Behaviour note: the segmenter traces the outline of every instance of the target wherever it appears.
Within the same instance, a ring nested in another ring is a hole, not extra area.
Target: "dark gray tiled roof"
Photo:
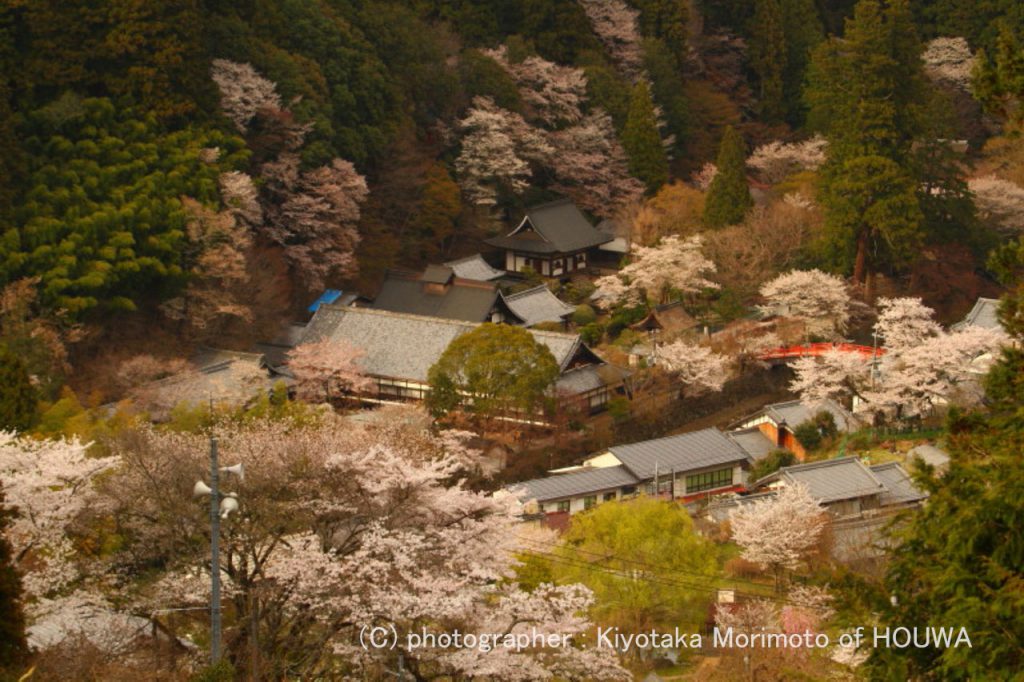
[[[870,466],[870,469],[886,488],[886,492],[882,494],[880,502],[884,505],[892,505],[918,501],[928,496],[916,487],[908,473],[896,462],[882,464]]]
[[[880,480],[856,457],[841,458],[785,467],[757,482],[755,488],[781,479],[791,484],[801,483],[806,485],[811,495],[822,503],[827,503],[885,493],[887,490]]]
[[[636,485],[639,481],[623,466],[611,467],[587,467],[569,472],[556,474],[511,485],[509,489],[514,491],[524,500],[535,500],[542,502],[596,493],[615,489],[629,485]]]
[[[439,284],[444,284],[450,281],[454,275],[453,269],[446,266],[432,265],[428,265],[421,278],[424,282]]]
[[[934,445],[930,444],[921,444],[911,449],[908,454],[911,458],[915,457],[919,457],[927,464],[938,469],[942,469],[948,466],[950,459],[949,453]]]
[[[546,285],[541,284],[535,287],[509,295],[502,295],[506,304],[528,327],[537,324],[550,321],[559,322],[575,311],[575,307],[563,302],[554,295]]]
[[[488,321],[499,294],[495,284],[454,279],[443,293],[430,292],[425,284],[439,285],[449,280],[445,278],[440,283],[426,280],[430,270],[421,277],[410,273],[389,272],[370,308],[381,310],[474,322]],[[450,269],[431,266],[450,273]],[[441,279],[443,274],[433,278]]]
[[[561,375],[556,383],[556,390],[573,395],[596,389],[605,386],[615,386],[622,382],[629,374],[627,370],[608,364],[586,365],[568,370]]]
[[[791,428],[795,428],[812,419],[818,412],[823,410],[832,414],[837,428],[841,431],[847,431],[852,425],[852,415],[832,400],[826,400],[819,409],[814,410],[799,400],[785,402],[772,404],[765,407],[765,412],[778,423],[784,422]]]
[[[486,241],[489,244],[503,248],[514,248],[541,253],[567,253],[588,249],[613,240],[613,236],[597,230],[569,199],[562,199],[529,208],[523,221],[529,222],[544,241],[516,238],[516,234],[523,226],[522,224],[514,231],[505,237],[498,237]]]
[[[506,272],[496,269],[486,262],[480,254],[475,254],[468,257],[452,261],[448,261],[444,265],[450,267],[458,278],[480,281],[490,281],[502,277]]]
[[[751,461],[750,456],[737,443],[715,428],[707,428],[699,431],[630,444],[612,446],[608,450],[639,479],[653,478],[656,464],[660,473],[666,474],[673,470],[679,472],[701,469],[721,465]]]
[[[778,449],[777,445],[755,426],[728,432],[727,435],[755,460],[758,460],[766,456],[773,450]]]
[[[343,340],[366,353],[358,362],[368,375],[416,381],[426,383],[428,370],[440,357],[448,346],[456,337],[477,327],[477,323],[370,309],[322,305],[307,326],[303,341],[317,341],[326,338]],[[530,330],[535,339],[549,348],[563,371],[581,344],[578,335]]]
[[[977,326],[995,330],[1002,329],[1002,326],[998,319],[998,311],[999,299],[979,297],[972,309],[963,320],[952,326],[955,331],[967,326]]]

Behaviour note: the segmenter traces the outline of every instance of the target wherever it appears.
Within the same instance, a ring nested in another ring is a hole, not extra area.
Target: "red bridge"
[[[778,360],[783,361],[805,357],[817,357],[828,351],[835,350],[850,353],[856,353],[867,359],[885,354],[885,348],[874,348],[869,346],[846,343],[813,343],[804,345],[780,347],[763,352],[756,357],[762,360]]]

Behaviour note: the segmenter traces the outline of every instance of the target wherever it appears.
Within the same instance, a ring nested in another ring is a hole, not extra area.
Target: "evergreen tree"
[[[745,157],[745,145],[740,133],[729,125],[724,132],[717,159],[717,172],[708,190],[703,219],[705,224],[710,227],[721,227],[739,223],[753,204],[746,176]]]
[[[37,396],[29,375],[20,359],[4,346],[0,346],[0,431],[8,430],[21,431],[31,426],[35,416]]]
[[[25,622],[22,606],[22,588],[20,576],[14,564],[13,548],[5,534],[16,511],[5,506],[5,494],[0,486],[0,672],[11,669],[26,660],[28,651],[25,635]]]
[[[810,56],[813,50],[824,38],[824,31],[814,0],[781,0],[782,22],[785,41],[786,57],[783,72],[783,100],[785,104],[787,121],[793,126],[802,125],[806,110],[803,98],[803,92]]]
[[[983,49],[979,52],[973,85],[975,96],[980,100],[987,111],[1015,125],[1024,125],[1024,51],[1020,41],[1008,22],[1001,25],[994,58],[990,58]]]
[[[906,0],[895,0],[883,7],[879,0],[860,0],[841,40],[834,38],[815,49],[808,92],[812,123],[824,129],[829,142],[828,159],[821,172],[820,198],[826,212],[826,247],[840,269],[852,270],[855,282],[866,285],[870,273],[883,266],[901,267],[911,260],[922,237],[922,213],[916,195],[917,182],[911,158],[912,143],[921,130],[924,79],[919,47]]]
[[[756,6],[751,28],[750,51],[751,65],[758,78],[760,111],[762,119],[768,122],[779,122],[785,113],[784,94],[784,75],[786,67],[787,53],[786,37],[784,31],[783,12],[780,0],[756,0]]]
[[[675,150],[682,151],[687,140],[692,117],[689,104],[680,86],[684,81],[676,60],[663,40],[650,38],[643,41],[644,67],[650,79],[653,97],[663,112],[668,132],[675,137]]]
[[[654,107],[647,84],[642,80],[633,89],[629,112],[622,136],[622,143],[629,157],[629,169],[632,174],[643,182],[650,193],[656,192],[668,179],[668,163],[658,130]]]

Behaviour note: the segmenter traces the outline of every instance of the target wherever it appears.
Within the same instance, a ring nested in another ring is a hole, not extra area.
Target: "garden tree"
[[[918,345],[930,338],[936,337],[944,332],[934,319],[934,311],[923,304],[920,298],[908,297],[880,298],[878,302],[879,313],[873,330],[888,352],[900,352]]]
[[[697,624],[693,615],[706,598],[706,589],[712,589],[717,569],[714,545],[695,531],[689,515],[674,503],[643,497],[637,500],[601,504],[587,513],[575,516],[560,545],[540,554],[551,561],[551,569],[559,581],[578,582],[588,586],[595,596],[590,614],[598,623],[631,632],[642,632],[682,623]]]
[[[0,345],[0,431],[23,431],[31,427],[35,419],[38,396],[32,384],[30,376],[20,358],[4,345]]]
[[[42,440],[19,438],[8,432],[0,432],[0,484],[4,488],[9,503],[20,511],[5,533],[14,548],[15,563],[21,570],[25,594],[32,598],[42,597],[71,585],[82,576],[82,566],[76,559],[76,547],[70,530],[78,515],[95,504],[96,496],[93,484],[100,474],[110,469],[115,463],[115,458],[90,456],[86,452],[86,446],[75,440]]]
[[[643,72],[641,37],[638,26],[639,12],[622,0],[579,0],[590,22],[594,32],[625,77],[633,82],[637,81]]]
[[[970,179],[967,184],[977,206],[981,219],[1002,233],[1017,234],[1024,232],[1024,188],[1011,181],[1005,180],[992,174]]]
[[[472,204],[490,206],[496,204],[500,193],[520,194],[529,187],[532,170],[529,162],[542,163],[548,161],[553,151],[540,132],[531,128],[520,115],[500,108],[489,98],[477,97],[464,118],[457,124],[462,134],[461,151],[455,162],[459,185]]]
[[[783,99],[786,109],[786,120],[792,125],[799,125],[803,123],[805,112],[803,93],[807,71],[812,51],[824,38],[825,34],[816,4],[813,0],[780,0],[782,23],[786,54],[782,76]]]
[[[704,221],[707,226],[716,228],[739,223],[753,204],[746,175],[745,144],[740,134],[731,125],[725,129],[720,145],[716,163],[716,172],[709,186],[705,204]]]
[[[643,182],[648,192],[654,194],[668,179],[668,165],[663,145],[658,129],[658,121],[647,83],[641,80],[634,88],[631,96],[629,112],[621,137],[623,146],[629,158],[629,169],[631,174]]]
[[[50,398],[59,388],[70,369],[65,341],[77,339],[79,330],[73,325],[68,325],[59,313],[52,314],[41,311],[38,293],[39,278],[25,278],[10,283],[0,291],[0,346],[4,346],[23,363],[31,379],[43,398]]]
[[[1020,585],[1024,575],[1024,553],[1016,540],[1016,528],[1024,517],[1024,475],[1019,462],[1024,426],[1021,419],[1024,396],[1020,379],[1024,374],[1024,353],[1016,346],[1006,346],[986,378],[987,409],[971,414],[951,413],[947,445],[952,457],[946,474],[922,481],[929,494],[928,502],[895,536],[897,543],[890,553],[887,573],[883,585],[854,585],[863,603],[880,616],[881,626],[912,622],[920,627],[939,627],[951,622],[968,630],[971,646],[873,650],[867,665],[874,675],[908,677],[931,676],[964,681],[976,676],[1013,677],[1022,668],[1020,633],[1024,627]],[[1017,288],[1004,301],[999,315],[1008,323],[1018,309],[1021,290]],[[1021,339],[1017,325],[1015,340]]]
[[[284,152],[276,161],[263,165],[262,174],[266,182],[265,190],[270,200],[265,211],[267,220],[262,231],[268,238],[282,246],[285,258],[294,273],[310,292],[321,290],[331,277],[353,277],[358,269],[354,253],[360,238],[357,227],[360,216],[360,206],[369,194],[365,180],[348,161],[336,157],[327,165],[308,170],[300,170],[300,158],[293,152]]]
[[[648,300],[666,303],[673,294],[693,294],[708,288],[717,288],[716,284],[705,278],[705,274],[715,272],[715,265],[701,253],[702,239],[699,235],[683,239],[674,235],[663,238],[656,246],[649,247],[639,246],[633,250],[631,262],[614,274],[596,279],[597,297],[612,302],[641,302]]]
[[[796,457],[794,453],[788,450],[782,449],[774,449],[761,459],[757,460],[750,470],[748,477],[748,481],[755,482],[784,467],[792,465],[797,463]]]
[[[17,515],[17,509],[6,507],[6,500],[2,484],[0,484],[0,675],[6,669],[12,669],[26,660],[29,653],[25,635],[25,618],[22,605],[23,593],[20,574],[16,566],[13,544],[7,539],[7,530]]]
[[[815,269],[807,271],[794,270],[780,275],[761,286],[760,293],[767,303],[761,308],[768,314],[799,317],[804,318],[816,328],[824,324],[823,332],[840,335],[845,331],[850,315],[851,300],[846,283],[841,278]]]
[[[213,59],[210,74],[221,93],[220,106],[225,115],[232,121],[241,133],[245,133],[250,122],[261,109],[281,109],[281,98],[277,92],[275,83],[263,77],[249,64],[242,64],[223,59]]]
[[[780,122],[785,115],[784,86],[787,52],[783,17],[782,0],[756,0],[754,15],[751,22],[749,51],[751,67],[757,76],[760,117],[767,122]]]
[[[825,130],[828,141],[828,159],[822,169],[819,195],[826,212],[826,244],[837,266],[853,271],[855,284],[866,286],[870,273],[885,266],[903,267],[914,257],[922,236],[922,214],[916,193],[917,183],[910,160],[911,144],[921,131],[922,109],[925,98],[921,52],[906,0],[894,0],[884,5],[878,0],[859,0],[853,18],[848,20],[843,38],[832,38],[815,49],[810,71],[808,95],[813,123]]]
[[[428,396],[428,406],[436,413],[445,413],[454,407],[442,400],[442,396],[450,398],[452,389],[465,400],[467,409],[484,416],[495,416],[511,411],[520,411],[530,415],[538,408],[558,377],[559,367],[549,349],[534,338],[532,334],[523,328],[499,324],[485,323],[453,340],[435,364],[430,368],[428,376],[431,387],[439,388],[439,397]]]
[[[825,440],[834,438],[839,432],[832,413],[826,410],[821,410],[811,419],[804,422],[794,429],[794,435],[797,441],[808,451],[817,451]]]
[[[230,212],[216,212],[185,196],[181,201],[187,216],[187,247],[183,264],[189,274],[189,281],[182,295],[161,304],[160,309],[168,319],[179,321],[190,336],[208,339],[221,337],[232,323],[248,324],[253,321],[256,302],[252,297],[253,288],[247,265],[253,245],[248,227],[240,224]]]
[[[741,548],[743,558],[770,569],[775,577],[776,591],[781,591],[785,581],[785,572],[797,570],[813,550],[826,524],[824,509],[803,484],[784,486],[775,497],[738,507],[730,514],[730,525],[733,539]]]
[[[685,237],[699,231],[704,202],[704,194],[682,182],[677,181],[665,185],[652,197],[648,199],[635,211],[630,222],[630,242],[635,245],[651,246],[664,237],[673,235]]]
[[[925,74],[934,81],[945,83],[965,92],[969,92],[971,88],[971,80],[975,64],[975,59],[966,40],[961,37],[939,37],[928,42],[922,54]]]
[[[832,400],[844,404],[849,404],[851,398],[856,397],[863,400],[870,389],[872,369],[872,360],[854,352],[847,352],[832,348],[817,356],[808,356],[800,358],[791,365],[795,376],[789,387],[791,391],[799,395],[802,402],[815,408],[823,405],[826,400]]]
[[[527,109],[527,118],[537,121],[547,127],[557,127],[578,122],[582,117],[581,106],[586,100],[586,77],[581,69],[559,65],[536,56],[527,57],[521,61],[510,60],[507,46],[503,45],[494,50],[484,51],[485,55],[491,57],[510,73],[518,86],[521,99]]]
[[[415,222],[428,261],[441,253],[447,240],[455,234],[457,220],[463,208],[458,184],[453,180],[446,167],[439,162],[435,162],[427,169],[421,191],[419,214]]]
[[[551,188],[571,197],[576,205],[600,217],[609,218],[616,216],[623,207],[639,200],[645,191],[643,185],[630,175],[625,152],[617,139],[611,119],[600,109],[595,109],[576,125],[552,133],[546,138],[554,151],[550,163],[556,179]]]
[[[673,342],[655,347],[655,362],[682,385],[682,394],[687,397],[697,397],[707,393],[720,391],[728,378],[730,359],[714,352],[708,347],[687,343],[681,339]]]
[[[1014,27],[1009,22],[1004,22],[1001,27],[993,56],[989,56],[984,49],[979,52],[973,74],[973,91],[987,111],[1003,119],[1013,126],[1019,126],[1024,120],[1024,59],[1021,55],[1021,41]]]
[[[24,277],[39,277],[42,304],[50,309],[62,308],[78,316],[95,307],[133,309],[142,298],[160,298],[182,284],[185,276],[179,257],[186,241],[186,215],[179,198],[185,195],[210,206],[218,202],[217,177],[221,171],[230,169],[244,158],[240,139],[193,127],[166,134],[152,116],[145,116],[104,99],[80,99],[69,94],[28,116],[26,147],[33,155],[31,173],[32,201],[24,207],[16,229],[9,230],[0,241],[1,282],[5,284]],[[203,150],[219,148],[219,158]]]
[[[746,160],[746,165],[758,172],[761,179],[771,184],[776,184],[801,171],[815,171],[825,162],[827,142],[823,136],[817,135],[803,142],[787,143],[776,141],[757,147]]]
[[[294,376],[297,392],[300,398],[307,400],[330,402],[334,398],[341,397],[344,393],[362,391],[371,387],[372,381],[364,374],[359,365],[359,361],[366,353],[342,340],[323,339],[299,344],[287,354],[287,366]]]
[[[402,415],[381,425],[363,428],[326,414],[322,421],[305,426],[264,420],[216,427],[223,458],[244,464],[246,476],[238,491],[243,512],[224,520],[220,569],[225,577],[226,647],[237,668],[249,669],[257,641],[259,673],[276,678],[282,675],[363,677],[382,667],[394,669],[401,655],[405,669],[419,679],[488,675],[513,680],[538,679],[557,674],[572,678],[611,680],[625,677],[611,652],[579,648],[426,648],[407,650],[405,635],[426,629],[439,633],[522,633],[533,627],[578,636],[591,626],[583,614],[592,602],[589,592],[579,585],[541,585],[528,594],[512,581],[516,505],[514,500],[471,491],[464,485],[466,447],[455,438],[441,438]],[[161,576],[139,595],[137,608],[152,604],[202,604],[206,602],[207,514],[202,504],[181,504],[207,466],[208,441],[201,435],[146,428],[123,434],[112,446],[121,463],[103,490],[106,502],[98,511],[121,520],[125,541],[112,560],[121,566],[143,561],[162,567]],[[360,628],[385,623],[396,628],[401,640],[396,650],[368,651],[359,646]]]

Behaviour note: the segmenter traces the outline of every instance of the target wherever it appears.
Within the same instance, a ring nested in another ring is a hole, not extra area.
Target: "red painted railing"
[[[811,356],[819,356],[830,350],[835,350],[852,353],[856,353],[866,358],[870,358],[874,355],[880,356],[885,354],[885,349],[862,345],[846,343],[813,343],[802,345],[781,347],[765,351],[757,356],[762,360],[778,360],[793,359]]]

